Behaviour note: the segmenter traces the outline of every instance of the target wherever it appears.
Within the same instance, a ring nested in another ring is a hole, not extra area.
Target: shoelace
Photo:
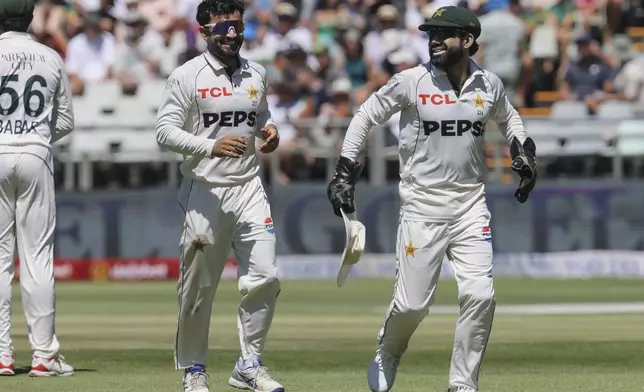
[[[385,364],[391,369],[396,369],[398,366],[400,359],[401,358],[391,356],[381,352],[379,356],[380,367],[381,366],[384,370]]]
[[[268,374],[267,369],[265,366],[258,366],[256,367],[255,376],[253,382],[252,391],[255,391],[257,386],[257,380],[261,378],[265,380],[271,381],[275,381],[273,377]]]
[[[191,389],[196,389],[197,387],[202,388],[207,388],[207,380],[208,376],[206,373],[202,372],[196,372],[198,373],[193,373],[188,375],[188,383]]]

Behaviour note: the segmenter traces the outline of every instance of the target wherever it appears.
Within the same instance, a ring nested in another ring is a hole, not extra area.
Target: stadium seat
[[[644,42],[636,42],[633,44],[633,48],[634,48],[636,52],[643,53],[644,51]]]
[[[558,101],[553,104],[551,108],[550,119],[557,120],[583,120],[589,118],[588,110],[584,102],[566,101]]]
[[[608,148],[608,142],[602,133],[602,129],[596,126],[592,126],[585,122],[573,124],[567,124],[559,126],[551,121],[526,121],[525,125],[526,131],[535,142],[537,146],[537,152],[539,156],[576,156],[604,154]]]
[[[518,111],[522,117],[526,117],[545,118],[549,117],[549,116],[551,112],[551,108],[549,107],[537,107],[535,108],[522,108]]]
[[[623,101],[606,101],[601,104],[598,110],[597,114],[597,118],[602,119],[620,120],[621,119],[630,119],[635,116],[635,112],[632,103]]]
[[[146,110],[150,109],[156,114],[160,105],[162,96],[165,90],[165,80],[158,80],[145,83],[139,86],[137,93],[137,97],[140,101],[145,103]]]
[[[598,123],[592,124],[584,122],[579,123],[570,124],[558,129],[565,137],[560,155],[571,156],[604,155],[608,149],[608,142],[602,132],[602,128]]]
[[[89,84],[85,86],[85,90],[83,98],[95,104],[98,111],[101,112],[108,112],[114,109],[115,103],[117,103],[122,96],[121,87],[118,82],[112,81],[106,81],[99,84]]]
[[[84,97],[74,97],[73,103],[75,122],[75,129],[83,131],[84,130],[89,130],[94,129],[97,125],[97,121],[98,109],[95,103],[83,96]]]
[[[118,130],[119,129],[108,129],[98,130],[94,132],[79,132],[73,133],[70,141],[68,150],[71,155],[77,159],[84,155],[89,155],[99,159],[106,159],[108,156],[111,161],[122,162],[143,162],[158,158],[160,150],[157,144],[154,130],[146,131]]]
[[[631,39],[631,40],[636,42],[638,41],[640,42],[644,40],[644,27],[629,27],[627,30],[627,34]]]
[[[139,97],[124,96],[115,104],[115,109],[112,126],[118,129],[130,129],[134,132],[141,129],[150,130],[155,130],[156,118],[154,113],[146,107],[145,102]]]
[[[617,153],[623,156],[641,156],[644,150],[644,121],[640,120],[629,120],[620,122],[616,129],[616,139],[615,148]]]
[[[545,120],[527,120],[525,124],[526,131],[534,141],[537,147],[537,152],[538,156],[559,156],[562,150],[561,140],[560,135],[557,129],[553,128],[551,121]]]
[[[561,99],[561,94],[557,91],[539,91],[535,93],[534,99],[539,106],[551,106],[555,102]]]

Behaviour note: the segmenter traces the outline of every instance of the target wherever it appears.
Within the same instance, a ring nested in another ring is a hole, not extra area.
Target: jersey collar
[[[223,71],[225,67],[222,63],[218,60],[207,50],[203,53],[206,60],[215,70],[219,71]],[[239,64],[240,66],[238,70],[235,70],[236,73],[239,70],[244,70],[248,68],[248,64],[247,60],[238,55]]]
[[[470,73],[470,77],[474,77],[478,74],[482,74],[483,70],[482,69],[474,60],[470,58],[469,61]],[[443,70],[435,66],[430,62],[429,63],[429,69],[433,77],[445,76],[447,73]]]
[[[16,32],[11,31],[0,34],[0,39],[17,38],[19,38],[33,40],[35,39],[28,33]]]

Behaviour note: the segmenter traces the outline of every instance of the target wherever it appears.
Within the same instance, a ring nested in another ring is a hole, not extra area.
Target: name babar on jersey
[[[249,67],[241,67],[229,79],[226,75],[213,79],[207,79],[210,83],[197,84],[195,88],[196,100],[201,114],[202,128],[211,130],[211,137],[221,133],[228,136],[238,136],[251,137],[257,124],[258,113],[257,109],[264,94],[262,81]]]

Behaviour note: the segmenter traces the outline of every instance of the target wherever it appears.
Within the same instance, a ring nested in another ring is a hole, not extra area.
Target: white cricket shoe
[[[447,391],[448,392],[477,392],[473,389],[468,387],[462,387],[449,388]]]
[[[189,368],[185,369],[183,380],[183,384],[184,392],[209,392],[208,383],[208,376],[203,366],[197,365]]]
[[[15,375],[15,371],[14,366],[15,361],[13,355],[11,354],[4,354],[0,355],[0,376],[11,376]]]
[[[378,349],[376,355],[369,365],[367,377],[369,389],[373,392],[389,392],[393,386],[397,371],[398,366],[400,361],[400,357],[391,356],[380,349]]]
[[[228,384],[236,388],[248,390],[255,392],[283,392],[285,391],[284,387],[268,374],[266,366],[265,368],[259,358],[253,361],[251,366],[244,367],[243,361],[238,360],[231,376],[228,381]]]
[[[57,355],[51,358],[45,358],[37,356],[33,356],[31,370],[28,375],[32,377],[64,376],[71,376],[75,373],[73,367],[66,363],[64,357],[61,355]]]

